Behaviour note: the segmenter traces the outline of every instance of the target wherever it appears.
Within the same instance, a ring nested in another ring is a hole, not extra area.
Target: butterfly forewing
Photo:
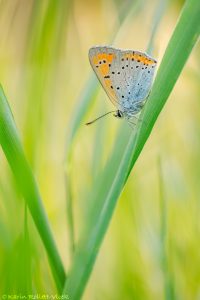
[[[114,105],[118,105],[117,96],[114,90],[113,82],[111,79],[111,67],[116,60],[119,51],[115,49],[107,47],[94,47],[89,50],[89,58],[91,65],[99,80],[110,99],[113,103]]]

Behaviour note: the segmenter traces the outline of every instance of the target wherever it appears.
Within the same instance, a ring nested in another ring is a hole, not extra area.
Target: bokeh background
[[[88,209],[95,199],[88,196],[96,179],[105,165],[114,143],[117,133],[122,125],[127,132],[132,129],[123,122],[112,117],[107,117],[90,127],[86,127],[84,123],[114,108],[92,73],[88,58],[88,49],[94,45],[113,45],[117,47],[146,51],[154,29],[156,30],[152,47],[152,55],[160,62],[177,20],[184,1],[110,0],[87,1],[75,0],[46,1],[22,0],[0,0],[0,80],[8,99],[17,125],[27,158],[35,175],[58,249],[61,255],[66,271],[68,271],[73,260],[73,243],[71,237],[74,233],[75,246],[80,237],[82,228],[87,221]],[[199,44],[197,45],[189,59],[123,191],[101,248],[83,298],[84,300],[115,299],[200,299],[200,253],[199,249],[200,225],[199,211],[200,207],[200,162],[199,158],[200,148],[200,102]],[[2,151],[0,152],[0,294],[46,293],[55,294],[56,289],[44,247]],[[85,110],[84,119],[78,123],[74,122],[77,114]],[[87,94],[91,100],[84,105],[83,99]],[[72,205],[73,217],[69,211]]]

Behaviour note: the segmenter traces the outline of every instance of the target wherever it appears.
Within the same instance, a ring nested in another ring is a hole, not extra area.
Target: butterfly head
[[[121,110],[117,110],[113,116],[119,118],[123,118],[124,116],[123,112]]]

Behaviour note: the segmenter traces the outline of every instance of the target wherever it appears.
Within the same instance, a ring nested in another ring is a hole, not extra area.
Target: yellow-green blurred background
[[[84,123],[113,108],[102,88],[94,96],[84,119],[81,123],[71,146],[70,159],[66,160],[66,152],[75,114],[79,110],[85,89],[92,74],[88,59],[88,49],[94,45],[113,45],[119,48],[127,48],[145,51],[148,45],[157,14],[163,14],[155,36],[153,55],[160,62],[175,25],[184,1],[124,0],[100,0],[96,1],[68,0],[0,0],[0,80],[8,99],[21,136],[26,155],[35,175],[58,249],[67,272],[71,265],[69,226],[66,199],[68,186],[65,171],[70,162],[70,184],[73,202],[74,229],[76,242],[87,219],[88,206],[96,200],[87,197],[92,188],[93,181],[105,164],[113,145],[117,130],[123,124],[125,130],[132,130],[121,121],[109,116],[90,127],[86,127]],[[120,198],[83,297],[84,300],[115,299],[200,299],[200,220],[199,216],[200,206],[200,162],[199,158],[200,148],[200,102],[199,46],[197,45],[181,75],[136,165]],[[29,250],[24,244],[25,205],[4,155],[1,149],[0,157],[0,293],[16,294],[23,293],[24,281],[29,282],[29,291],[36,293],[46,293],[55,294],[56,290],[45,251],[31,217],[28,212]],[[25,258],[27,251],[29,256],[27,265]],[[162,13],[157,9],[162,6]]]

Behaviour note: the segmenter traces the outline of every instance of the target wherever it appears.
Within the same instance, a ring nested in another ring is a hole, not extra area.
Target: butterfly
[[[110,113],[115,112],[114,117],[123,118],[129,120],[141,112],[142,107],[143,107],[150,92],[157,63],[156,60],[147,54],[139,51],[127,50],[123,50],[107,46],[97,46],[89,49],[89,61],[96,75],[108,96],[111,101],[117,109],[116,111],[112,111],[107,113],[91,122],[86,123],[86,125],[92,124],[93,122]]]

